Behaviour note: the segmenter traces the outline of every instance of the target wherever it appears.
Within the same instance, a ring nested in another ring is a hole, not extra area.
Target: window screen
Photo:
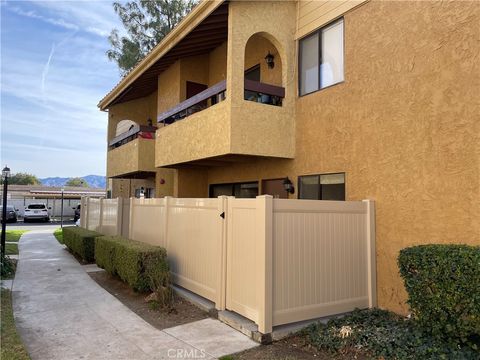
[[[299,49],[300,54],[299,69],[300,78],[299,91],[300,95],[304,95],[335,84],[344,81],[344,23],[342,18],[320,29],[312,35],[300,40]]]
[[[319,66],[319,36],[318,32],[300,41],[300,59],[301,88],[300,93],[303,95],[318,90]]]

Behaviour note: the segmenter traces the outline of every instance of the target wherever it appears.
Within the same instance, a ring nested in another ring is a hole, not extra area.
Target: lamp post
[[[64,189],[62,186],[61,191],[61,228],[63,228],[63,219],[64,203]]]
[[[5,256],[5,250],[6,228],[6,221],[7,201],[8,179],[10,175],[10,169],[6,166],[5,166],[2,171],[2,178],[4,183],[3,192],[3,197],[2,218],[2,222],[1,245],[1,254],[2,262]]]

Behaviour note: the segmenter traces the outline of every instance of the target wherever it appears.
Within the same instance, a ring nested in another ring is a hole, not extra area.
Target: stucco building
[[[203,1],[143,60],[98,103],[101,110],[108,110],[108,151],[107,174],[113,196],[133,196],[143,190],[147,196],[208,197],[227,195],[250,197],[262,194],[301,199],[346,200],[374,199],[376,204],[378,306],[404,313],[406,297],[395,260],[400,249],[418,243],[457,243],[480,244],[480,67],[479,63],[480,7],[478,2],[373,1]]]

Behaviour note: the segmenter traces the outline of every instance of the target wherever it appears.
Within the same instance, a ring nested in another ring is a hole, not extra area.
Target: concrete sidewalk
[[[247,349],[258,345],[247,337],[217,320],[206,319],[161,331],[153,327],[131,311],[89,277],[82,267],[56,240],[50,231],[32,231],[22,236],[19,245],[20,253],[19,262],[13,286],[14,313],[18,330],[32,359],[140,359],[204,359],[215,358]]]

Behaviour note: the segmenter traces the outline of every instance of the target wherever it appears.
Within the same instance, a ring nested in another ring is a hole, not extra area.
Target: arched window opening
[[[251,36],[247,42],[245,49],[244,66],[244,99],[250,101],[271,105],[282,106],[282,101],[285,96],[285,91],[282,82],[282,62],[280,54],[275,45],[263,34],[258,33]]]

